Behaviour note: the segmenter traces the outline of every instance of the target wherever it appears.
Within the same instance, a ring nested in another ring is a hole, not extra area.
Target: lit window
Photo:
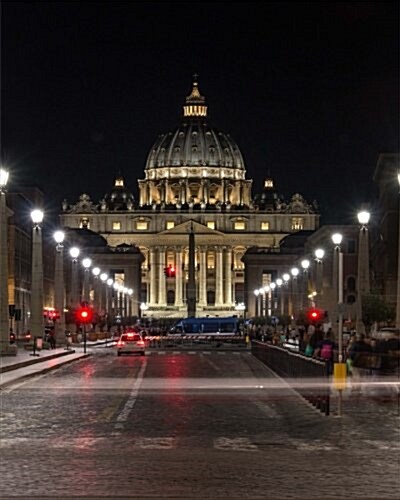
[[[90,223],[88,218],[84,217],[82,218],[81,218],[79,226],[81,228],[88,228],[90,227]]]
[[[167,221],[166,224],[166,228],[167,230],[171,229],[175,227],[175,223],[172,221]]]
[[[293,219],[292,217],[292,224],[291,229],[294,230],[302,230],[303,228],[303,218],[298,217],[294,217]]]
[[[234,229],[237,230],[244,230],[246,229],[245,224],[245,222],[243,221],[236,221],[234,224]]]
[[[207,224],[207,228],[214,230],[215,228],[215,222],[213,221],[208,221]]]
[[[143,231],[148,229],[148,222],[146,221],[137,221],[136,224],[136,230],[140,230]]]
[[[263,221],[265,222],[261,222],[261,230],[264,231],[269,231],[270,227],[270,225],[269,221]]]
[[[114,221],[112,225],[113,230],[117,231],[120,230],[121,230],[121,223],[118,221]]]

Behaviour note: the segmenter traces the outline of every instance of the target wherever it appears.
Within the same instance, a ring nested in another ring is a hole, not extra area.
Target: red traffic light
[[[91,308],[89,307],[85,306],[79,308],[76,313],[76,318],[77,322],[82,323],[89,323],[92,321],[93,317],[93,312]]]
[[[164,273],[166,277],[171,278],[175,277],[176,275],[176,270],[174,266],[170,265],[168,267],[164,268]]]
[[[319,309],[313,308],[308,310],[307,315],[309,321],[314,322],[320,322],[323,316],[323,311]]]

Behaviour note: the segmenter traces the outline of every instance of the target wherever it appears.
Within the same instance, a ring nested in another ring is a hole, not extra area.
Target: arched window
[[[355,292],[356,288],[356,282],[355,277],[349,277],[347,280],[347,288],[348,292]]]

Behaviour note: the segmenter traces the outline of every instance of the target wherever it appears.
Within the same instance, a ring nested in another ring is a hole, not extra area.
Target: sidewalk
[[[25,350],[23,346],[19,347],[16,356],[8,356],[0,357],[0,390],[16,382],[57,368],[61,365],[66,364],[91,355],[90,352],[84,353],[83,343],[78,346],[72,346],[69,350],[62,347],[50,350],[45,349],[38,351],[34,355],[32,351]],[[98,342],[87,342],[87,350],[97,345],[104,345],[104,341]]]

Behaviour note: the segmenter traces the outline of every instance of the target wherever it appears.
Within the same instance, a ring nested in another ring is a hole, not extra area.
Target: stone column
[[[150,291],[149,296],[150,298],[149,305],[154,307],[157,303],[157,280],[156,282],[157,277],[156,256],[156,249],[153,247],[151,247],[149,253],[150,255],[149,260],[150,258],[149,267],[150,267],[149,274],[149,283]]]
[[[179,307],[183,306],[183,297],[182,293],[183,289],[183,274],[182,247],[176,247],[176,267],[175,290],[175,307]]]
[[[231,247],[226,247],[225,250],[224,274],[225,274],[224,278],[225,286],[225,303],[228,307],[232,305],[232,251]]]
[[[159,279],[158,302],[158,306],[164,307],[167,305],[166,300],[166,277],[164,273],[164,270],[166,266],[166,253],[165,255],[166,247],[159,247],[158,251],[159,255]]]
[[[207,307],[207,258],[206,260],[207,252],[207,247],[202,245],[199,249],[199,262],[200,266],[199,273],[199,307]]]
[[[220,307],[223,305],[223,260],[222,247],[217,246],[215,251],[216,253],[216,269],[215,278],[216,282],[215,289],[215,306]]]

